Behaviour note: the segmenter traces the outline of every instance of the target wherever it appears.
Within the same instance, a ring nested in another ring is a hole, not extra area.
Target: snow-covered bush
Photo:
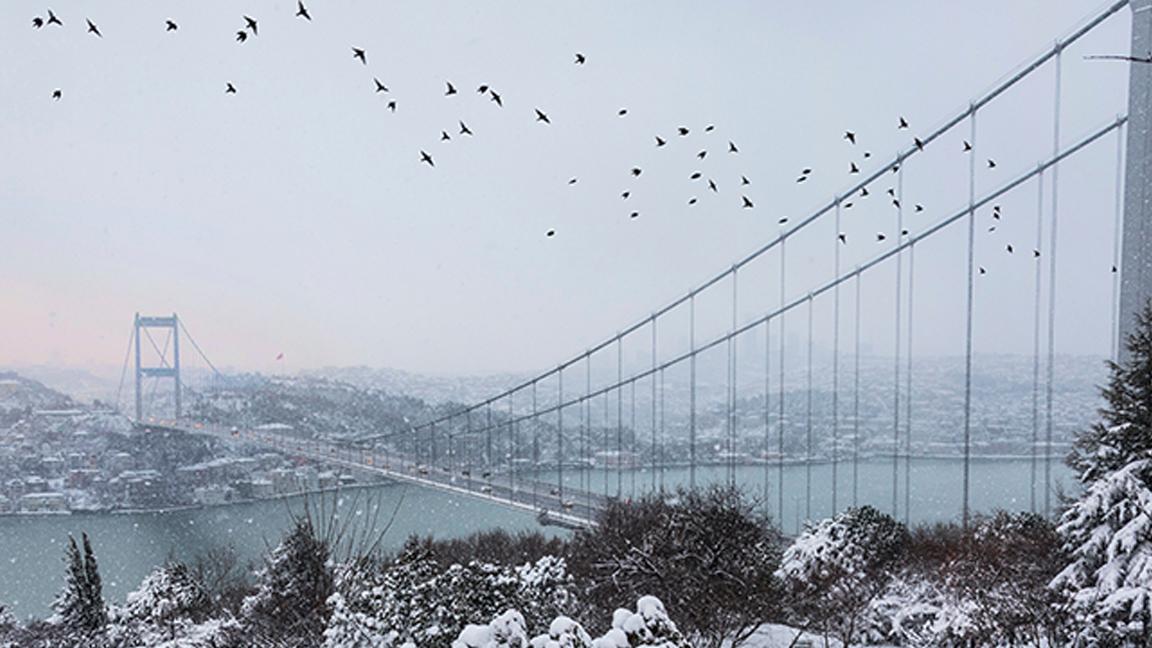
[[[776,575],[782,582],[790,612],[799,626],[816,629],[839,638],[845,645],[851,645],[856,635],[861,614],[884,590],[897,569],[907,545],[908,533],[902,524],[871,507],[848,509],[835,517],[809,525],[784,552]]]
[[[335,593],[329,600],[332,616],[324,634],[326,647],[381,648],[411,641],[420,646],[447,642],[468,625],[513,609],[523,614],[523,627],[538,627],[575,604],[571,579],[561,558],[547,557],[520,567],[507,567],[478,562],[441,568],[423,545],[411,541],[394,562],[383,566],[359,565],[342,570]]]
[[[566,616],[558,616],[550,624],[547,633],[536,636],[530,642],[531,648],[592,648],[593,642],[591,637],[581,624]]]
[[[488,625],[468,625],[461,631],[451,648],[515,648],[531,646],[535,648],[692,648],[690,644],[667,615],[663,603],[654,596],[644,596],[636,603],[636,610],[618,609],[612,616],[611,628],[602,636],[593,640],[579,623],[566,616],[558,616],[549,625],[547,633],[536,636],[528,643],[524,617],[514,610],[509,610],[494,618]]]
[[[333,590],[333,576],[329,561],[329,549],[326,543],[317,536],[309,518],[301,518],[280,544],[273,551],[256,575],[256,592],[244,600],[241,611],[244,632],[254,637],[275,637],[286,646],[296,645],[312,647],[320,644],[329,614],[327,601]]]
[[[718,648],[723,644],[738,645],[764,623],[778,615],[779,587],[773,575],[780,561],[779,537],[767,520],[757,515],[739,490],[720,487],[678,492],[673,496],[658,495],[627,502],[611,501],[593,529],[580,532],[571,543],[570,566],[585,588],[584,595],[598,616],[606,617],[624,601],[634,601],[647,594],[655,594],[665,602],[682,629],[698,645]],[[593,626],[598,632],[605,626]]]
[[[138,589],[128,594],[125,607],[112,609],[109,634],[115,644],[125,646],[151,646],[180,641],[189,646],[196,645],[192,637],[204,637],[203,645],[207,645],[207,638],[219,636],[220,622],[215,622],[207,628],[198,625],[207,618],[211,610],[211,601],[201,584],[196,581],[183,563],[173,562],[159,567],[147,576]]]

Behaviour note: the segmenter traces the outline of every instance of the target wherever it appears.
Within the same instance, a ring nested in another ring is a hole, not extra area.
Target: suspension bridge
[[[1117,357],[1136,314],[1152,295],[1152,154],[1152,64],[1084,62],[1103,47],[1141,57],[1152,50],[1152,0],[1130,0],[1105,7],[931,129],[908,134],[908,144],[856,175],[852,184],[810,213],[783,224],[778,236],[659,308],[551,368],[498,393],[399,430],[383,430],[344,441],[302,440],[255,430],[228,429],[182,418],[178,396],[173,427],[266,444],[286,453],[528,510],[574,525],[588,524],[607,502],[680,485],[729,484],[755,488],[763,510],[775,520],[810,519],[866,502],[909,521],[913,506],[915,464],[943,446],[961,467],[951,490],[960,491],[956,514],[966,525],[972,514],[974,434],[989,435],[986,415],[977,420],[979,364],[1003,353],[1002,337],[1022,346],[1023,417],[1001,432],[1022,440],[1031,474],[1022,499],[1032,511],[1052,515],[1057,492],[1052,473],[1061,448],[1054,436],[1061,405],[1061,346],[1091,336],[1104,357]],[[1110,105],[1079,92],[1071,117],[1062,107],[1070,96],[1066,82],[1124,65],[1128,105]],[[144,378],[172,378],[179,392],[179,360],[150,368],[141,365],[141,333],[163,357],[167,354],[145,331],[156,325],[180,335],[177,316],[137,319],[134,329],[138,420]],[[953,345],[958,360],[945,398],[923,369],[924,349]],[[863,460],[886,462],[884,501],[862,501],[860,464]],[[1026,133],[1003,129],[1002,116],[1023,110],[1035,119]],[[1129,20],[1128,41],[1108,37]]]

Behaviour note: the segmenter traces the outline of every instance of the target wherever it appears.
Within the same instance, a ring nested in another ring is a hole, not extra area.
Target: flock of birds
[[[259,35],[259,22],[251,16],[242,15],[243,25],[235,32],[235,40],[242,44]],[[49,8],[44,16],[34,16],[31,22],[35,29],[64,27],[64,22]],[[688,126],[678,126],[674,136],[654,135],[654,147],[661,149],[669,146],[671,140],[688,138],[692,131]],[[694,171],[688,176],[691,182],[698,183],[714,194],[720,194],[720,187],[716,180],[700,171]],[[504,106],[503,96],[494,88],[487,84],[480,84],[475,92],[500,109]],[[739,183],[740,206],[744,209],[754,209],[755,205],[743,188],[753,184],[748,176],[741,173]],[[397,111],[397,101],[392,98],[388,86],[377,77],[373,77],[374,93],[390,95],[385,108],[393,113]],[[313,17],[302,0],[297,0],[295,18],[311,22]],[[364,48],[352,46],[351,59],[368,66],[368,54]],[[551,117],[542,109],[537,106],[534,110],[535,123],[547,126],[552,124]],[[1000,206],[996,204],[991,213],[992,223],[988,228],[989,233],[995,232],[1002,217]],[[472,137],[473,132],[461,118],[455,131],[456,137]],[[87,33],[99,38],[104,37],[98,26],[89,18],[85,18]],[[436,167],[434,156],[421,148],[418,163]],[[737,155],[741,151],[734,141],[728,139],[726,148],[721,144],[722,154]],[[795,179],[795,183],[805,183],[812,177],[813,169],[805,166]],[[854,148],[857,143],[857,134],[851,130],[843,133],[843,139]],[[448,98],[459,94],[458,88],[448,80],[443,95]],[[900,209],[900,199],[893,188],[888,188],[887,193],[894,207]],[[169,18],[164,25],[165,32],[176,32],[180,25]],[[967,141],[962,141],[961,154],[975,155],[972,145]],[[573,63],[578,66],[586,65],[587,57],[582,53],[576,52]],[[909,129],[910,123],[901,115],[895,127],[901,131]],[[229,80],[225,85],[224,94],[237,95],[238,89]],[[703,148],[694,155],[702,163],[710,154],[709,148]],[[438,137],[441,142],[450,141],[454,136],[446,130],[441,130]],[[851,176],[862,171],[856,161],[851,161],[848,171]],[[923,151],[926,145],[919,137],[913,137],[912,142],[917,150]],[[841,245],[848,245],[848,235],[839,231],[836,236]],[[861,200],[871,195],[866,185],[854,199]],[[627,201],[632,197],[633,189],[626,189],[619,194],[621,199]],[[644,171],[639,167],[632,167],[629,175],[638,179]],[[878,231],[875,238],[878,243],[888,240],[888,234]],[[51,97],[58,102],[63,96],[62,89],[56,88]],[[988,157],[985,164],[989,170],[997,167],[996,161]],[[913,204],[913,212],[918,213],[925,211],[923,204]],[[1004,247],[1007,254],[1015,253],[1015,247],[1010,242]],[[622,119],[628,115],[627,108],[620,108],[616,113]],[[544,235],[550,238],[557,235],[556,229],[548,229]],[[710,124],[702,129],[704,133],[712,133],[716,127]],[[629,217],[634,220],[640,216],[640,211],[629,211]],[[699,199],[694,195],[687,200],[689,205],[696,205]],[[843,209],[851,209],[855,201],[842,202]],[[567,183],[572,186],[578,182],[578,177],[571,177]],[[782,226],[788,222],[788,218],[778,218],[778,224]],[[1040,250],[1032,249],[1033,258],[1040,258]],[[900,233],[901,237],[909,236],[909,231],[903,228]],[[863,159],[871,158],[870,151],[863,151]],[[986,274],[986,269],[982,265],[978,269],[980,275]],[[893,165],[893,172],[898,171],[898,165]]]

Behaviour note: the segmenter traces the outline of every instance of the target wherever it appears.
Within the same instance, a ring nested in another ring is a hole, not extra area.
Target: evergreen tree
[[[329,564],[329,546],[318,537],[310,520],[301,518],[267,560],[266,565],[257,572],[257,591],[245,599],[241,609],[246,631],[257,637],[278,639],[286,646],[317,646],[323,642],[322,634],[329,617],[327,601],[333,590],[333,575]]]
[[[1073,561],[1053,580],[1052,586],[1064,594],[1080,630],[1080,640],[1104,645],[1145,644],[1152,638],[1152,456],[1152,303],[1138,315],[1136,328],[1126,340],[1127,357],[1120,363],[1109,363],[1111,375],[1108,386],[1102,390],[1107,406],[1100,411],[1102,420],[1078,437],[1069,464],[1080,472],[1085,491],[1062,516],[1059,529]]]
[[[94,553],[88,536],[85,532],[82,536],[83,553],[74,538],[70,534],[66,558],[68,564],[64,588],[58,596],[54,606],[56,613],[54,620],[61,626],[89,635],[100,632],[107,625],[107,611],[102,595],[102,586]]]

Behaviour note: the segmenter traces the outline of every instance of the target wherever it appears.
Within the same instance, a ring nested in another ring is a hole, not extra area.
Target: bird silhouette
[[[236,32],[236,40],[242,43],[246,41],[248,37],[248,33],[244,30],[240,30]]]
[[[979,268],[979,274],[981,275],[985,275],[986,273],[986,269],[982,266],[980,267]]]
[[[696,197],[691,197],[688,201],[689,206],[690,205],[694,205],[698,202]]]
[[[682,126],[677,129],[680,136],[687,136],[690,132],[688,128]]]
[[[750,181],[747,177],[742,175],[741,178],[741,183],[743,186],[750,185]]]
[[[704,160],[707,155],[707,151],[705,150],[701,150],[697,155],[698,159]]]
[[[622,200],[623,199],[628,199],[630,196],[631,191],[625,191],[621,193]]]
[[[502,99],[500,95],[494,91],[490,91],[491,101],[495,102],[498,106],[502,107]]]
[[[854,132],[850,131],[846,131],[843,138],[848,141],[853,145],[857,144],[856,143],[856,136]]]
[[[863,155],[864,159],[865,157],[866,159],[871,157],[871,155],[870,151],[865,151]]]
[[[477,93],[479,94],[483,94],[487,93],[489,89],[489,85],[480,85],[477,89]]]
[[[228,94],[235,94],[237,91],[233,84],[229,81],[226,85],[226,88],[225,93]]]
[[[658,136],[655,137],[657,147],[661,147],[665,146],[666,142],[666,141]]]
[[[963,147],[962,152],[969,152],[973,150],[973,148],[971,144],[966,140],[964,140],[963,143]]]
[[[714,125],[710,124],[704,128],[705,133],[706,132],[711,132],[715,129]]]
[[[631,175],[635,177],[639,177],[643,170],[637,167],[635,167],[631,169]]]
[[[459,121],[460,131],[460,135],[467,135],[471,136],[473,134],[472,132],[463,121]]]
[[[708,187],[715,193],[719,192],[716,184],[714,180],[710,179],[708,181]]]
[[[1111,267],[1111,271],[1113,274],[1117,273],[1118,270],[1116,265],[1112,265]]]
[[[366,65],[366,54],[365,50],[360,48],[352,47],[353,57],[361,60],[362,64]]]
[[[34,28],[39,29],[44,26],[44,19],[38,16],[32,19],[32,24]]]
[[[734,143],[730,141],[729,142],[729,147],[728,151],[731,153],[738,153],[738,149]]]
[[[843,204],[844,209],[850,209],[854,206],[854,202],[847,202]]]
[[[914,137],[914,144],[918,151],[923,151],[924,147],[924,145],[923,141],[916,137]]]
[[[989,158],[987,161],[987,164],[988,168],[994,168],[996,167],[996,163],[994,160]]]
[[[859,169],[857,165],[853,162],[851,162],[850,165],[850,174],[855,174],[859,173]]]
[[[451,138],[447,132],[442,130],[441,135],[441,141],[449,141]]]
[[[887,194],[892,197],[895,197],[895,189],[891,187],[887,189]]]
[[[806,168],[802,169],[801,174],[805,176],[809,175],[813,172],[811,168]]]
[[[894,207],[899,208],[900,208],[900,201],[897,199],[893,199],[892,204],[893,202]]]
[[[573,185],[577,183],[577,178],[575,177],[573,177],[569,179],[568,183],[569,185]]]
[[[876,238],[877,242],[881,242],[885,240],[886,240],[886,235],[883,233],[877,233]]]
[[[313,20],[310,15],[310,14],[303,3],[302,0],[298,0],[298,8],[295,16],[303,18],[309,21]]]
[[[1034,249],[1033,252],[1034,259],[1035,258],[1039,258],[1040,256],[1040,252],[1038,249]]]
[[[899,119],[898,128],[900,129],[904,129],[908,128],[909,124],[903,116],[902,115]]]
[[[868,197],[870,194],[867,188],[868,187],[862,187],[861,190],[861,197]]]
[[[389,92],[388,87],[381,82],[378,78],[374,77],[373,78],[375,85],[375,93],[385,92]]]
[[[796,180],[797,183],[801,183],[804,182],[808,179],[808,176],[804,175],[800,175]]]
[[[169,19],[170,20],[166,20],[166,31],[175,31],[178,29],[178,25],[174,21]]]
[[[448,96],[458,94],[456,89],[451,82],[446,82],[446,87],[445,96]]]
[[[246,24],[247,28],[251,29],[254,36],[258,35],[258,25],[256,20],[246,15],[243,18]]]
[[[754,206],[753,202],[746,196],[742,196],[743,208],[753,208]]]
[[[995,232],[997,228],[996,227],[995,225],[988,227],[988,232],[990,233]]]
[[[102,35],[98,28],[90,19],[86,19],[87,25],[87,32],[95,35],[98,37],[102,37]]]
[[[536,121],[542,122],[547,124],[551,123],[547,115],[539,109],[535,109],[536,117]]]
[[[62,91],[59,89],[55,89],[52,94],[52,98],[57,101],[61,99],[62,95]]]
[[[429,166],[434,167],[434,163],[433,159],[429,154],[422,150],[420,152],[421,158],[421,162],[426,162]]]
[[[692,180],[697,180],[701,178],[702,176],[701,172],[693,172],[690,176],[691,181]]]
[[[621,108],[623,109],[619,109],[617,114],[622,117],[623,116],[627,115],[628,111],[626,108]]]
[[[1013,247],[1011,244],[1007,244],[1009,245],[1006,245],[1006,251],[1011,255],[1014,251]]]
[[[575,64],[583,65],[586,61],[585,56],[581,53],[577,52],[575,55]]]
[[[550,238],[555,236],[556,232],[554,229],[550,229],[546,231],[546,236]],[[486,479],[490,476],[490,475],[491,474],[486,472],[481,476]]]
[[[631,212],[630,217],[631,219],[635,219],[639,217],[639,215],[640,215],[638,211],[635,211]]]
[[[778,225],[782,225],[787,223],[789,219],[786,217],[782,217],[778,219]]]
[[[53,12],[51,9],[47,9],[48,18],[46,24],[54,24],[58,26],[63,26],[63,24]]]
[[[391,112],[395,113],[395,112],[397,108],[397,103],[395,100],[391,100],[393,101],[389,101],[386,105],[386,108],[390,110]]]
[[[914,209],[916,213],[922,212],[924,211],[924,207],[920,204],[915,204]]]

